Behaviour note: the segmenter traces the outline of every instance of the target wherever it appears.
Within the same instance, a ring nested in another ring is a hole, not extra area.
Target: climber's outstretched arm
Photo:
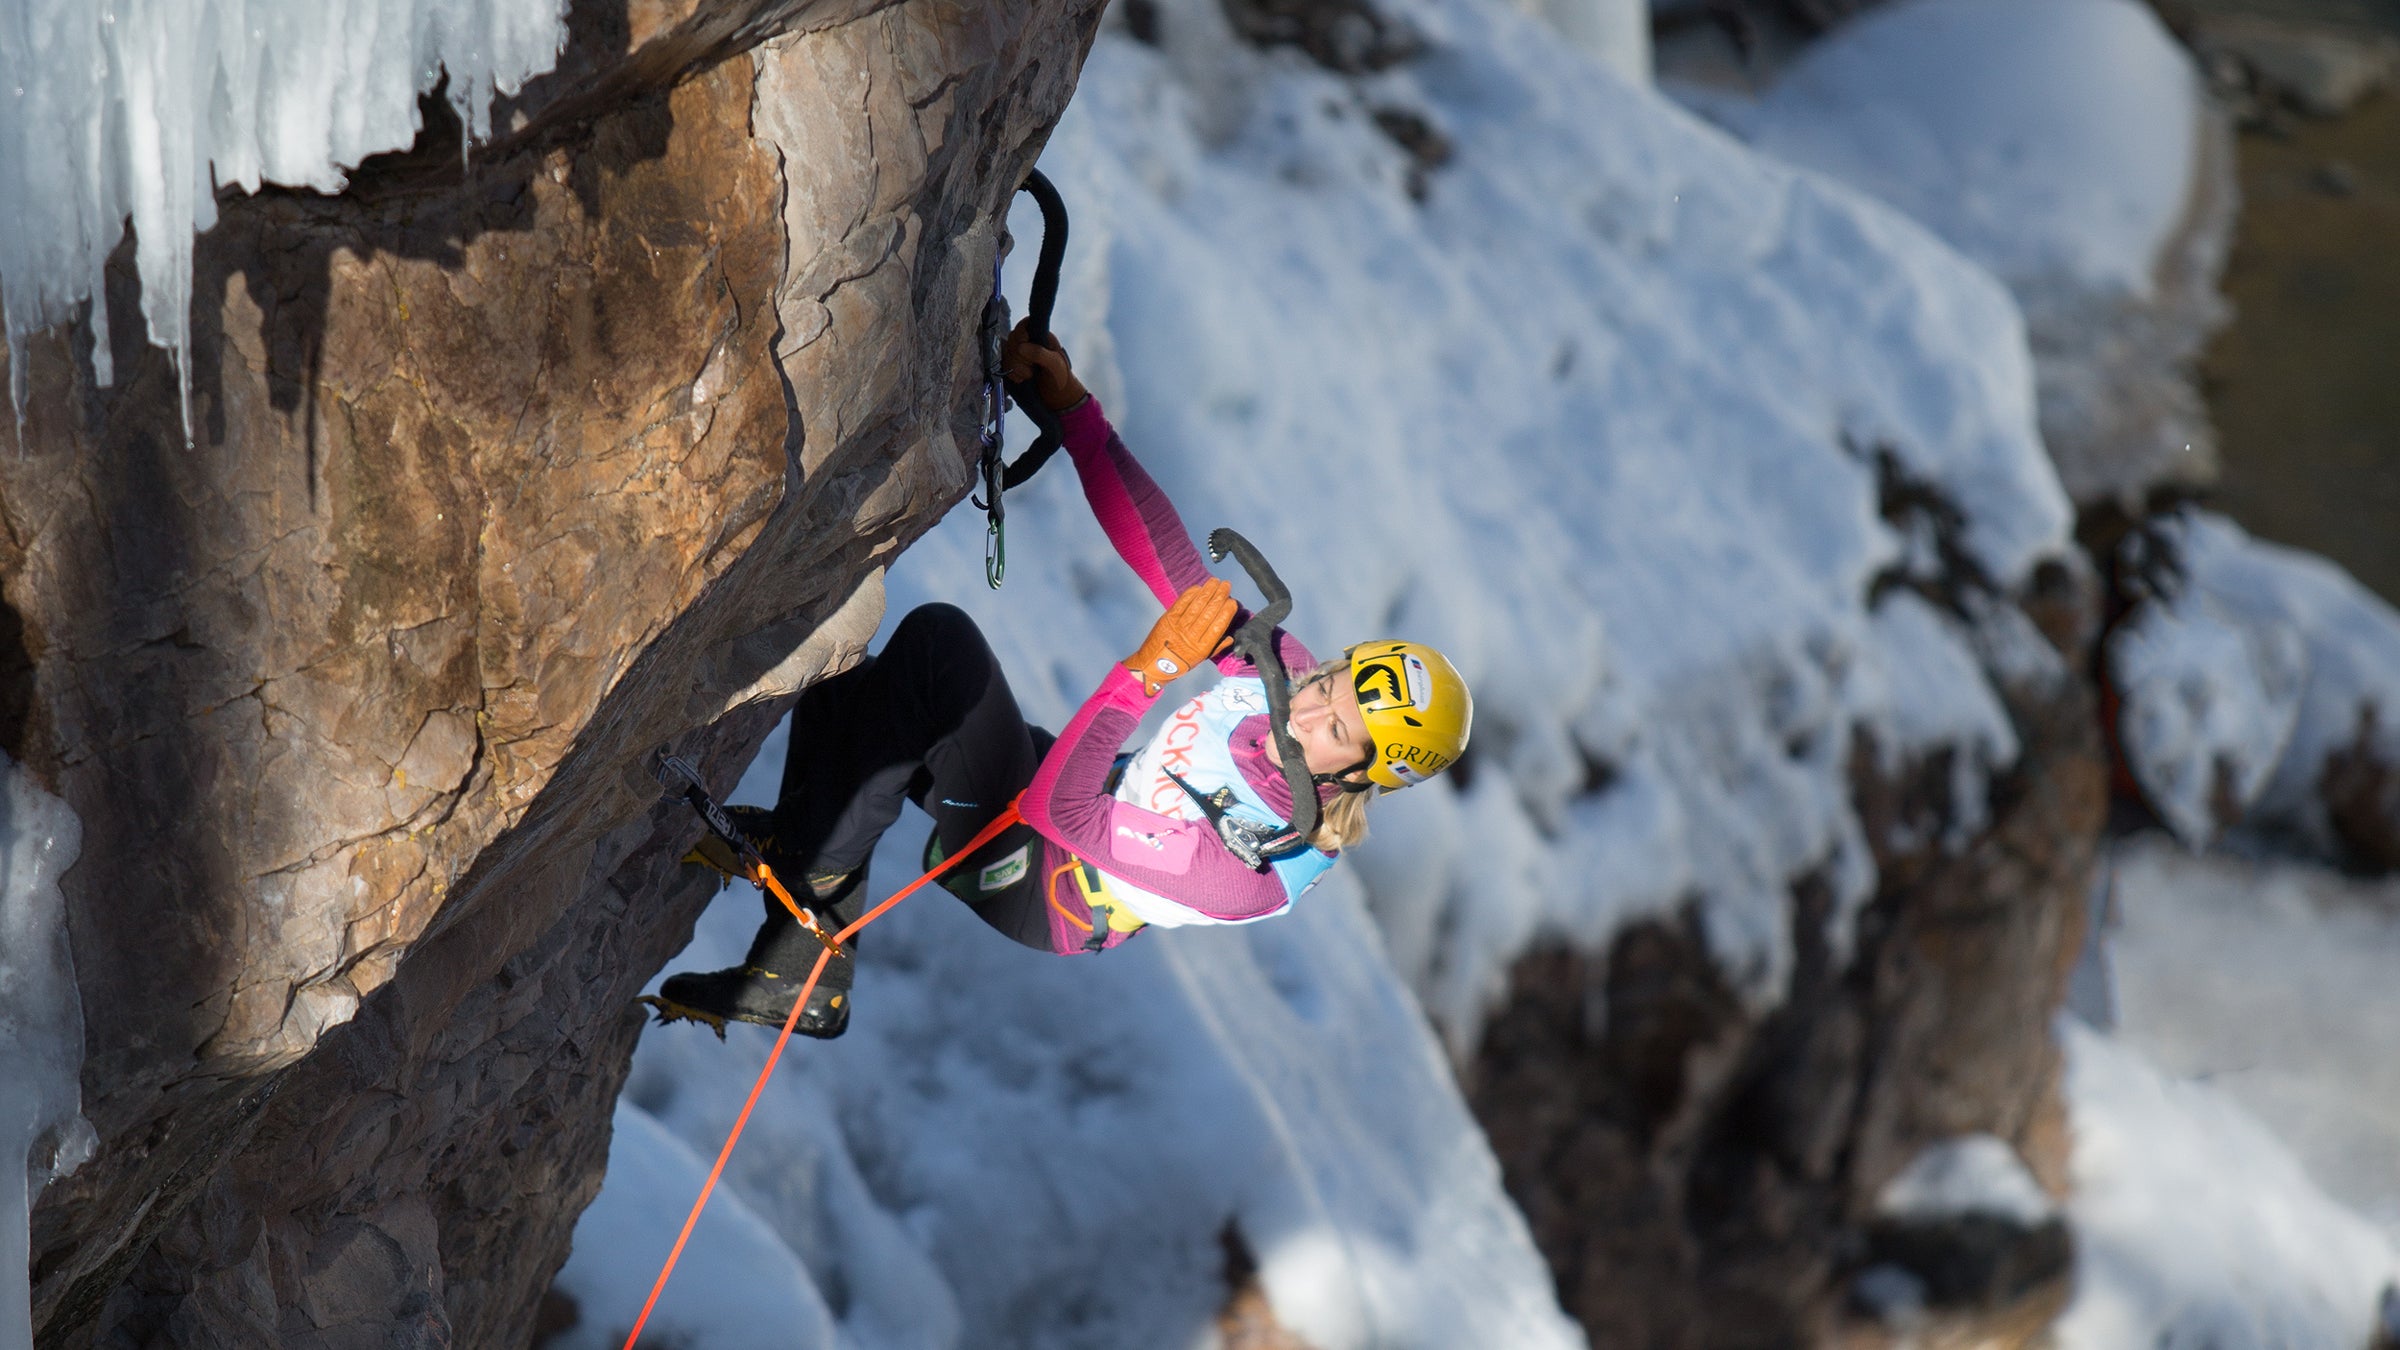
[[[1064,447],[1072,458],[1090,506],[1112,545],[1163,605],[1170,605],[1182,591],[1207,580],[1212,575],[1189,529],[1170,500],[1124,444],[1104,415],[1103,409],[1074,376],[1069,359],[1055,339],[1041,343],[1021,325],[1004,349],[1004,370],[1012,380],[1031,380],[1039,397],[1061,414]],[[1289,671],[1313,667],[1315,660],[1302,643],[1278,629],[1278,649]],[[1230,655],[1220,659],[1220,666],[1248,665],[1244,659]]]
[[[1065,446],[1074,462],[1089,504],[1112,544],[1163,605],[1171,603],[1182,590],[1205,581],[1211,574],[1185,523],[1170,500],[1127,449],[1106,418],[1096,399],[1088,398],[1062,415]]]

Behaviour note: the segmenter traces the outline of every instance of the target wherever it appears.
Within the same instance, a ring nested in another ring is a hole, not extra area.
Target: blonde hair
[[[1312,846],[1330,853],[1365,841],[1368,833],[1367,804],[1380,789],[1371,787],[1359,792],[1343,791],[1321,808],[1319,823],[1311,837]]]
[[[1333,852],[1364,842],[1368,834],[1367,808],[1369,801],[1379,793],[1379,788],[1369,787],[1362,791],[1342,790],[1321,807],[1318,823],[1310,837],[1310,843],[1319,850]],[[1349,658],[1345,657],[1290,676],[1290,683],[1293,693],[1320,679],[1330,679],[1348,671],[1351,665]]]

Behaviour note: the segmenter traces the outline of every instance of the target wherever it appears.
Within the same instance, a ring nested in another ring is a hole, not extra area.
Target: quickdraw
[[[1001,263],[1010,248],[1004,225],[1000,247],[995,251],[993,291],[983,313],[981,339],[985,378],[984,414],[979,436],[981,451],[979,469],[984,495],[973,500],[987,515],[986,556],[987,585],[996,590],[1003,584],[1006,566],[1004,491],[1020,486],[1044,465],[1064,441],[1059,419],[1025,385],[1005,382],[1001,366],[1002,343],[1010,329],[1009,310],[1001,285]],[[1037,337],[1048,339],[1069,227],[1064,201],[1040,170],[1032,170],[1017,190],[1032,196],[1043,218],[1043,235],[1028,303],[1027,316]],[[1004,464],[1004,412],[1011,401],[1033,421],[1041,434],[1015,462]]]
[[[985,496],[975,501],[987,514],[986,563],[988,587],[998,590],[1006,573],[1002,457],[1007,400],[1001,369],[1002,344],[1009,327],[1007,303],[1001,289],[1001,264],[1004,250],[995,250],[993,292],[986,305],[983,320],[982,342],[985,376],[985,409],[980,432],[981,455],[979,465]]]

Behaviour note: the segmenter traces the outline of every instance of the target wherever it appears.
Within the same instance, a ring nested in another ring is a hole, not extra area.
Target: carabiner
[[[1006,397],[1001,364],[1002,341],[1007,329],[1008,309],[1001,287],[1001,262],[1008,246],[1003,228],[1003,238],[993,260],[993,291],[984,314],[985,406],[980,435],[980,469],[985,497],[973,499],[987,513],[986,577],[989,588],[999,590],[1005,573],[1004,516],[1004,450]]]

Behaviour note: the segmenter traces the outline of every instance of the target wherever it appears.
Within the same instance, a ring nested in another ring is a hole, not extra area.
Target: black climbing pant
[[[949,604],[927,604],[906,614],[881,651],[857,667],[807,689],[794,710],[774,830],[776,841],[809,877],[863,869],[882,834],[895,822],[905,801],[912,801],[934,819],[934,845],[945,858],[967,844],[1029,785],[1052,738],[1026,723],[989,644],[965,612]],[[1023,848],[1027,861],[1021,881],[982,894],[969,889],[961,896],[993,929],[1046,953],[1052,947],[1038,879],[1041,845],[1030,827],[1018,823],[960,865],[967,873]],[[847,923],[865,906],[863,886],[832,908]]]

